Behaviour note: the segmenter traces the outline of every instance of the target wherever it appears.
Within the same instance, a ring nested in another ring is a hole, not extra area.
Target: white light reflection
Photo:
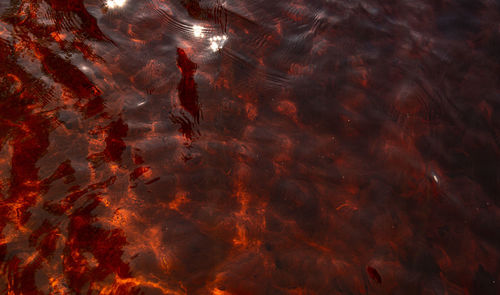
[[[439,180],[436,174],[434,173],[432,173],[432,176],[435,182],[438,183],[439,183]]]
[[[222,49],[228,39],[227,35],[223,34],[225,35],[218,35],[212,36],[208,38],[209,44],[210,49],[214,52],[215,52]],[[205,33],[203,32],[207,32],[205,28],[199,25],[192,25],[192,30],[194,37],[204,39],[205,37]]]
[[[219,50],[222,49],[227,40],[227,36],[225,35],[221,35],[223,36],[216,36],[209,38],[210,43],[210,47],[214,52]]]
[[[115,8],[122,7],[125,5],[126,1],[127,0],[107,0],[106,2],[106,6],[111,9]]]
[[[203,32],[203,27],[196,25],[194,25],[193,28],[193,33],[195,37],[199,38],[203,38],[205,36]]]

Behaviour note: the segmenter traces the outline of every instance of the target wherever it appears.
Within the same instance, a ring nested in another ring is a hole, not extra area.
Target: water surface
[[[500,30],[500,2],[491,0],[424,0],[406,1],[350,0],[235,1],[209,0],[113,0],[0,0],[0,294],[15,294],[469,294],[494,295],[500,293]]]

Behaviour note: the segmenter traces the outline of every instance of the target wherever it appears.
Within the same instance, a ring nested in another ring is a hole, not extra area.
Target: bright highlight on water
[[[210,47],[214,52],[219,50],[222,49],[227,40],[228,39],[226,35],[222,35],[220,36],[214,36],[209,38],[210,46]],[[193,35],[198,38],[204,38],[205,34],[203,33],[204,29],[202,26],[197,25],[193,25]]]
[[[125,5],[126,1],[127,0],[107,0],[106,3],[107,7],[112,9],[114,8],[123,7]]]

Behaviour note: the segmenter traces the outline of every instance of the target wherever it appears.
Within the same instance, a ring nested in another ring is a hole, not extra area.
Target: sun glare
[[[125,5],[126,1],[127,0],[107,0],[106,2],[106,6],[109,8],[113,9],[114,8],[123,7]]]

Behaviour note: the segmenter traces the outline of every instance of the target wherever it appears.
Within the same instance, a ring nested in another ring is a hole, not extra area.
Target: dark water
[[[491,0],[342,1],[338,0],[248,1],[128,0],[122,8],[96,0],[0,0],[0,294],[416,294],[500,294],[500,2]]]

